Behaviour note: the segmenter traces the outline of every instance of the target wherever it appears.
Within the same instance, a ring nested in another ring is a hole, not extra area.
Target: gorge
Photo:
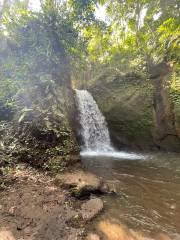
[[[0,0],[0,240],[180,240],[180,56],[179,32],[180,4],[179,0],[127,0]]]

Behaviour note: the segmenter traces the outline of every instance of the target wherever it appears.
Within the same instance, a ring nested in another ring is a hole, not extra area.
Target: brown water
[[[180,155],[164,153],[165,154],[160,153],[156,154],[146,154],[146,159],[142,160],[133,160],[119,159],[107,157],[83,157],[82,161],[84,168],[104,178],[113,187],[117,194],[104,196],[105,210],[97,219],[96,224],[92,227],[96,228],[97,223],[104,220],[126,225],[129,228],[143,232],[151,236],[157,233],[163,232],[168,234],[173,239],[180,239]]]

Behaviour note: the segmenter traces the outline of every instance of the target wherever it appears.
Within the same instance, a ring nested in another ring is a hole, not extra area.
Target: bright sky
[[[98,7],[96,9],[95,16],[100,20],[105,21],[106,19],[106,6],[105,5],[103,6],[98,5]]]
[[[40,9],[40,0],[30,0],[29,2],[30,8],[36,11],[39,11]]]
[[[29,3],[30,1],[30,6],[33,10],[37,10],[37,12],[40,8],[40,0],[30,0]],[[5,0],[0,0],[0,6],[4,1]]]
[[[98,5],[98,7],[96,9],[95,16],[99,19],[103,21],[107,20],[106,19],[106,6],[102,6]],[[35,11],[39,11],[40,9],[40,0],[29,0],[29,4],[31,9]],[[142,14],[140,22],[140,25],[143,25],[144,18],[146,14],[147,9],[143,9],[142,13],[140,14]],[[157,20],[161,14],[162,13],[159,13],[154,16],[154,20]],[[4,0],[0,0],[0,5],[1,5]]]
[[[106,8],[107,7],[103,6],[98,5],[97,10],[96,8],[95,16],[99,19],[103,21],[105,21],[106,9]],[[39,11],[40,9],[40,0],[31,0],[29,2],[30,4],[30,8],[36,11]]]
[[[95,16],[100,20],[105,21],[106,17],[106,6],[102,6],[98,5],[96,9]],[[41,10],[40,9],[40,0],[29,0],[29,6],[32,10],[37,11]],[[2,4],[4,0],[0,0],[0,7],[1,5]]]

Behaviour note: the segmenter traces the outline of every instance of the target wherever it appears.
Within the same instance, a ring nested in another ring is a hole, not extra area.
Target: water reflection
[[[180,234],[180,155],[170,154],[151,154],[147,159],[137,160],[132,161],[124,159],[122,160],[109,157],[83,157],[82,161],[84,168],[106,179],[114,190],[117,192],[117,196],[105,196],[104,198],[106,210],[97,220],[98,222],[115,219],[117,223],[125,225],[135,230],[143,232],[151,236],[157,233],[162,232],[166,233],[174,239],[177,234]],[[179,237],[175,239],[180,239]]]

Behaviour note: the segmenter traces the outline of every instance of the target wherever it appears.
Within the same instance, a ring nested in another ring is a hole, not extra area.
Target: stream
[[[118,157],[102,156],[103,155],[97,156],[93,155],[88,156],[84,155],[82,157],[82,163],[84,169],[92,172],[106,180],[116,193],[112,195],[105,195],[103,198],[105,205],[105,210],[97,219],[95,223],[92,227],[96,229],[99,222],[104,220],[126,225],[129,228],[134,230],[141,231],[150,236],[157,233],[162,232],[166,233],[174,239],[180,239],[180,155],[168,153],[153,153],[151,154],[146,154],[143,159],[133,159],[132,154],[130,158],[128,158],[128,154],[122,154],[122,158]]]
[[[124,234],[122,229],[119,230],[119,226],[126,226],[129,232],[131,228],[133,232],[140,232],[153,239],[159,233],[167,234],[154,239],[168,240],[167,235],[176,240],[180,240],[180,155],[171,153],[148,153],[144,154],[130,153],[119,151],[112,146],[108,126],[104,117],[93,97],[87,90],[76,90],[77,105],[79,113],[80,133],[82,139],[81,154],[83,168],[94,173],[105,180],[113,191],[114,194],[105,195],[104,198],[105,211],[100,215],[92,226],[96,232],[100,225],[109,236],[108,239],[126,240],[139,239],[148,239],[138,237],[132,238],[127,235],[121,235],[116,234],[116,237],[111,237],[117,230]],[[110,224],[110,232],[108,232],[108,227],[107,220]]]

